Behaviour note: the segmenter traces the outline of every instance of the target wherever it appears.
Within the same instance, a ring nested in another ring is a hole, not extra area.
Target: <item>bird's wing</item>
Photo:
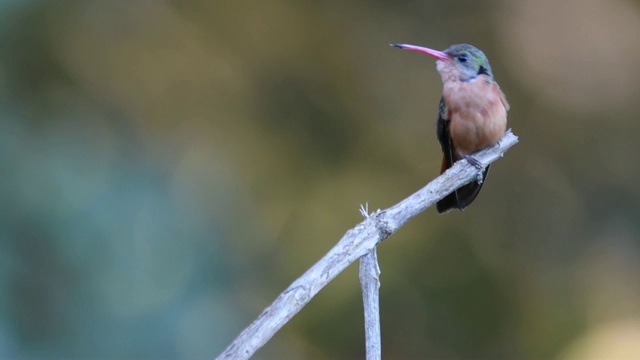
[[[449,131],[449,119],[447,106],[443,96],[440,101],[436,130],[436,134],[442,148],[443,156],[441,166],[441,174],[445,172],[455,162],[454,155],[455,153]],[[459,208],[458,203],[457,191],[454,191],[438,202],[436,206],[438,213],[443,213],[455,208]]]
[[[450,167],[457,159],[454,158],[455,153],[449,131],[449,119],[447,106],[443,96],[440,101],[439,108],[436,130],[436,134],[441,146],[443,154],[443,160],[441,168],[441,173]]]

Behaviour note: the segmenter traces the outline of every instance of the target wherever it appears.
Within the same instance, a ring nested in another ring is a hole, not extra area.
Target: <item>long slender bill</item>
[[[446,53],[428,48],[413,45],[405,44],[390,44],[390,46],[396,47],[402,49],[422,53],[433,57],[440,60],[448,60],[450,57]]]

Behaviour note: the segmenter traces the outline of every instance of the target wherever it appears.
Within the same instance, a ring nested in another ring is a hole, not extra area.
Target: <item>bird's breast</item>
[[[454,147],[460,156],[471,154],[487,147],[495,145],[502,137],[506,129],[507,115],[508,106],[503,94],[496,82],[481,75],[473,80],[465,82],[459,81],[449,81],[444,84],[443,94],[447,108],[447,117],[450,121],[449,130]]]

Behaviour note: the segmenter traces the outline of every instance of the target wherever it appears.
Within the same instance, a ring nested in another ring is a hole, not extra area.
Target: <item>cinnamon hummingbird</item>
[[[456,44],[443,51],[405,44],[390,44],[391,46],[428,55],[437,59],[437,69],[443,80],[443,94],[440,101],[436,132],[443,154],[441,173],[452,167],[453,163],[463,158],[476,167],[482,170],[482,164],[472,156],[473,153],[494,145],[502,138],[506,129],[508,104],[504,94],[495,80],[487,58],[481,50],[468,44]],[[489,170],[488,164],[482,174],[482,181],[475,181],[463,186],[445,197],[437,203],[438,214],[454,209],[462,210],[474,201],[480,191]]]

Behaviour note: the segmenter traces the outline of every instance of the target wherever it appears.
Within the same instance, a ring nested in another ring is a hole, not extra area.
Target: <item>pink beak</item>
[[[390,46],[396,47],[402,49],[422,53],[433,57],[439,60],[448,60],[451,58],[446,53],[428,48],[413,45],[405,44],[390,44]]]

